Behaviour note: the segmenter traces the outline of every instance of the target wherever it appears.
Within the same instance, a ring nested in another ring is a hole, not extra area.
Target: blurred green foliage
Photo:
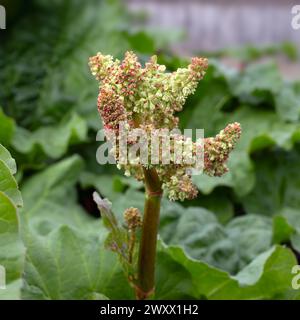
[[[4,298],[53,299],[80,299],[133,298],[132,290],[128,285],[115,256],[102,248],[106,233],[91,198],[93,189],[112,201],[115,214],[121,219],[123,211],[131,206],[143,209],[144,198],[142,185],[130,178],[126,178],[112,166],[99,166],[96,161],[96,131],[102,127],[96,109],[97,85],[88,71],[88,57],[99,51],[121,58],[126,50],[131,49],[138,53],[143,61],[156,52],[160,63],[164,63],[170,71],[187,64],[187,59],[170,54],[163,40],[131,26],[134,19],[118,1],[74,0],[57,1],[31,0],[27,8],[3,35],[0,51],[1,84],[0,99],[0,143],[8,149],[16,160],[18,168],[17,179],[20,184],[25,207],[20,211],[21,197],[14,177],[15,171],[14,161],[4,147],[0,147],[0,264],[6,259],[12,288]],[[229,122],[240,121],[243,131],[242,138],[229,161],[230,172],[221,178],[212,178],[201,175],[193,177],[201,193],[196,200],[179,204],[163,199],[157,267],[157,299],[191,298],[222,299],[237,299],[300,298],[290,287],[292,266],[296,264],[300,249],[300,174],[299,170],[300,110],[300,83],[284,81],[275,63],[248,63],[260,55],[254,47],[244,56],[245,66],[240,70],[229,69],[213,58],[206,76],[180,115],[182,128],[204,128],[206,136],[214,135]],[[21,233],[26,252],[26,257],[19,239],[17,217],[18,209],[21,221]],[[286,44],[281,48],[295,59],[296,53]],[[12,225],[8,228],[1,222],[4,218]],[[21,279],[21,266],[25,270]]]

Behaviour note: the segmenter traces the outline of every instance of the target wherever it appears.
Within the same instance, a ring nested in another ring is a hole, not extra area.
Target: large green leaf
[[[193,258],[204,261],[210,264],[221,268],[230,272],[234,272],[237,270],[238,262],[238,256],[234,245],[228,237],[224,227],[220,225],[216,218],[212,213],[205,209],[201,208],[192,207],[184,209],[179,207],[178,214],[175,220],[174,217],[174,210],[165,212],[162,213],[160,234],[164,240],[168,243],[182,246],[187,253]]]
[[[18,208],[22,203],[22,199],[16,183],[12,174],[15,173],[16,169],[15,163],[6,149],[0,144],[0,184],[1,188],[0,193],[0,251],[1,281],[6,279],[6,289],[0,289],[0,299],[20,299],[21,275],[23,271],[24,249],[19,233],[19,223]],[[3,278],[3,268],[5,268],[6,277]]]
[[[300,207],[300,203],[299,194],[300,190],[299,167],[300,155],[299,148],[295,148],[292,152],[287,152],[279,150],[265,151],[259,153],[255,155],[256,179],[256,183],[255,187],[251,193],[244,197],[242,197],[242,201],[245,208],[249,212],[261,213],[267,215],[272,215],[280,213],[285,207],[295,208],[299,211]]]
[[[5,147],[0,144],[0,160],[2,160],[8,168],[10,171],[13,176],[17,171],[16,164],[16,163],[14,159],[11,156],[9,152]]]
[[[16,119],[18,124],[31,130],[44,125],[56,124],[71,109],[77,109],[89,122],[91,126],[98,124],[97,113],[95,106],[96,83],[92,82],[87,65],[89,57],[99,50],[115,55],[119,55],[128,48],[127,40],[122,34],[122,29],[127,23],[126,11],[119,1],[95,0],[82,2],[78,0],[56,1],[32,0],[29,9],[24,13],[22,19],[18,19],[10,29],[9,37],[2,42],[0,52],[1,82],[3,86],[0,95],[0,102],[8,113]]]
[[[293,84],[286,84],[275,96],[275,103],[276,109],[278,113],[283,120],[291,121],[295,122],[299,120],[300,110],[300,93],[296,91],[296,86]]]
[[[6,275],[6,289],[0,289],[0,299],[20,299],[21,276],[23,271],[23,263],[25,251],[19,234],[19,220],[16,207],[10,199],[4,193],[0,191],[0,266],[4,267]]]
[[[99,227],[97,236],[62,225],[56,230],[44,237],[38,236],[27,231],[26,235],[27,251],[24,278],[25,283],[22,293],[22,299],[93,299],[105,296],[111,299],[134,299],[134,290],[129,286],[116,255],[104,248],[104,240],[106,236],[106,232],[103,227]],[[157,258],[157,270],[156,299],[174,299],[193,298],[194,291],[190,274],[180,263],[160,251]]]
[[[104,241],[106,233],[99,220],[89,219],[84,211],[76,205],[72,190],[75,182],[80,173],[82,166],[81,159],[75,156],[53,166],[29,180],[23,187],[24,200],[25,200],[23,236],[27,249],[25,272],[25,284],[22,297],[30,299],[91,299],[103,294],[109,298],[133,298],[133,290],[128,286],[126,278],[115,255],[104,248]],[[168,258],[163,258],[158,261],[160,270],[158,274],[157,293],[157,298],[174,298],[191,297],[190,283],[186,277],[188,273],[184,268]],[[114,206],[118,211],[119,217],[123,213],[123,209],[135,204],[133,196],[135,193],[137,202],[141,205],[144,201],[144,194],[130,189],[126,194],[120,197],[120,201]],[[168,273],[170,268],[174,268],[174,274],[177,278],[177,285],[166,281],[163,275]]]
[[[23,298],[32,299],[97,299],[104,296],[111,298],[133,298],[133,291],[129,286],[118,260],[114,254],[105,249],[104,242],[106,231],[102,226],[100,219],[91,218],[77,203],[75,184],[78,179],[83,168],[82,160],[77,156],[73,156],[54,165],[30,179],[24,184],[23,189],[25,207],[23,211],[24,218],[22,234],[27,249],[24,278]]]
[[[255,259],[258,255],[267,250],[271,247],[273,234],[272,231],[272,220],[266,217],[258,215],[248,214],[248,215],[240,217],[233,219],[227,224],[225,229],[227,233],[229,238],[234,245],[238,256],[238,270],[240,270],[246,265]]]
[[[84,210],[77,202],[77,194],[75,184],[83,168],[83,161],[77,156],[73,156],[49,167],[49,168],[34,176],[25,183],[22,189],[24,204],[23,214],[28,224],[39,234],[44,236],[61,225],[64,224],[80,229],[85,225],[86,231],[96,229],[99,225],[95,219],[88,215]]]
[[[182,246],[189,255],[196,259],[204,261],[232,273],[236,273],[253,260],[256,256],[270,248],[272,243],[272,220],[263,216],[253,215],[238,218],[233,220],[225,226],[221,225],[217,220],[214,214],[203,208],[195,207],[185,208],[178,204],[162,199],[161,214],[159,233],[165,242],[172,244],[176,244]],[[121,222],[123,213],[125,209],[131,206],[136,207],[143,213],[144,197],[143,193],[130,189],[123,194],[120,192],[118,197],[113,202],[113,210]],[[98,182],[100,190],[104,190],[101,186],[101,176],[99,176]],[[104,192],[104,196],[108,195]]]
[[[249,215],[233,219],[225,226],[221,225],[217,220],[214,214],[203,208],[191,207],[185,209],[178,205],[170,205],[169,208],[163,208],[161,216],[160,229],[160,234],[166,243],[174,245],[180,245],[185,251],[188,254],[195,259],[203,261],[234,274],[251,262],[254,258],[271,247],[272,241],[272,220],[268,218],[257,215]]]
[[[239,96],[243,100],[255,102],[254,96],[258,99],[264,97],[264,95],[271,100],[273,95],[276,110],[278,114],[283,120],[292,121],[298,121],[299,119],[300,106],[299,101],[299,95],[293,83],[284,83],[281,76],[278,68],[276,64],[271,62],[266,63],[255,63],[251,65],[240,75],[232,82],[232,86],[233,92]],[[268,101],[272,104],[274,102]]]
[[[91,217],[76,203],[76,191],[74,187],[83,167],[81,159],[77,156],[73,156],[54,165],[27,181],[23,188],[25,207],[23,211],[24,217],[22,235],[27,248],[24,279],[23,298],[32,299],[96,299],[105,296],[112,298],[132,298],[132,291],[129,287],[126,279],[115,256],[104,248],[104,240],[106,236],[106,232],[99,220]]]
[[[291,289],[291,282],[292,278],[291,269],[297,262],[294,256],[290,250],[279,246],[275,246],[260,255],[234,277],[225,272],[210,266],[208,264],[188,258],[180,247],[168,247],[162,244],[160,251],[167,255],[184,267],[190,274],[193,284],[195,298],[218,299],[272,299],[283,295]],[[169,276],[172,277],[172,272]]]
[[[293,249],[300,253],[300,211],[292,208],[287,207],[280,210],[280,215],[276,215],[273,219],[273,241],[276,243],[286,243],[290,242]]]
[[[30,153],[33,154],[39,154],[41,149],[48,157],[55,159],[60,157],[65,154],[69,145],[85,141],[87,137],[87,126],[85,121],[81,117],[74,113],[68,118],[62,120],[57,126],[46,126],[32,132],[20,127],[16,127],[16,132],[12,143],[15,149],[21,153],[26,154]]]
[[[16,165],[14,159],[13,160],[9,153],[1,144],[0,147],[0,191],[6,194],[13,201],[14,205],[18,207],[22,206],[23,203],[20,191],[19,191],[17,183],[13,175],[14,174],[16,173]]]
[[[266,63],[254,63],[250,65],[237,77],[232,82],[232,88],[235,94],[239,96],[247,96],[251,95],[255,97],[260,95],[266,92],[276,93],[282,88],[283,82],[281,75],[277,66],[274,62],[268,62]]]
[[[166,299],[170,300],[179,299],[195,299],[195,295],[191,276],[184,266],[173,259],[170,256],[159,250],[157,253],[156,272],[156,282],[155,299]]]
[[[24,279],[25,283],[22,296],[26,299],[90,299],[101,294],[111,298],[120,299],[133,298],[132,292],[122,271],[116,256],[104,248],[104,237],[106,233],[103,228],[98,230],[98,236],[89,234],[85,234],[85,230],[79,231],[63,225],[45,237],[37,236],[27,232],[25,237],[26,239],[27,249]]]
[[[0,162],[0,191],[4,193],[9,197],[11,198],[14,203],[16,203],[17,207],[22,205],[22,199],[20,191],[18,189],[17,183],[15,179],[12,175],[9,168],[6,165],[1,159]]]

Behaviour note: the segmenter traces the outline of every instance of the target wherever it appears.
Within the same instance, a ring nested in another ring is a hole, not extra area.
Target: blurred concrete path
[[[291,23],[293,16],[291,12],[292,8],[298,2],[287,0],[213,0],[126,0],[131,11],[144,11],[148,14],[147,25],[151,28],[162,30],[184,30],[187,35],[186,39],[175,46],[174,49],[182,54],[196,52],[200,50],[213,51],[225,48],[238,47],[248,44],[259,47],[273,44],[277,44],[288,41],[296,44],[300,50],[300,30],[293,30]],[[283,72],[292,78],[300,78],[300,66],[283,59],[279,59],[280,65]]]
[[[194,49],[217,50],[225,47],[246,44],[266,45],[272,43],[279,43],[285,41],[291,41],[296,43],[300,46],[300,30],[293,30],[291,24],[292,16],[291,9],[298,1],[280,0],[253,0],[249,1],[241,0],[216,0],[212,1],[206,0],[126,0],[129,6],[133,10],[144,10],[149,14],[148,25],[153,27],[173,30],[177,28],[185,30],[188,35],[187,40],[180,45],[189,49]]]

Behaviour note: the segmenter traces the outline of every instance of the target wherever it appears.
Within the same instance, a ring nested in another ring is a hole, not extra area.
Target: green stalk
[[[144,169],[144,173],[146,189],[146,194],[142,229],[141,240],[139,250],[138,273],[138,285],[136,289],[136,296],[138,300],[143,300],[148,298],[154,293],[155,285],[155,268],[156,252],[157,236],[159,223],[160,207],[162,192],[161,183],[155,169]]]

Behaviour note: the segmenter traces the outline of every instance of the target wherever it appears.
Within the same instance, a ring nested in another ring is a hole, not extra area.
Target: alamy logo
[[[296,275],[292,278],[292,287],[295,291],[296,290],[300,289],[300,265],[295,265],[292,269],[291,273]]]
[[[0,29],[6,29],[6,12],[5,7],[4,7],[0,5]]]
[[[294,7],[293,5],[291,12],[293,16],[291,23],[292,28],[295,30],[299,30],[300,28],[300,5],[295,5]]]
[[[193,133],[193,129],[185,129],[182,136],[180,129],[167,130],[169,129],[148,129],[146,130],[139,128],[130,129],[125,122],[119,122],[117,131],[107,128],[99,131],[96,138],[97,141],[106,141],[97,150],[96,158],[98,163],[102,165],[107,163],[112,164],[125,165],[141,165],[145,166],[154,165],[168,165],[172,164],[185,166],[189,174],[196,175],[202,173],[204,166],[204,129],[196,129],[195,134],[196,140],[195,144],[192,139]]]
[[[0,289],[6,289],[6,271],[4,267],[5,266],[0,265]]]

